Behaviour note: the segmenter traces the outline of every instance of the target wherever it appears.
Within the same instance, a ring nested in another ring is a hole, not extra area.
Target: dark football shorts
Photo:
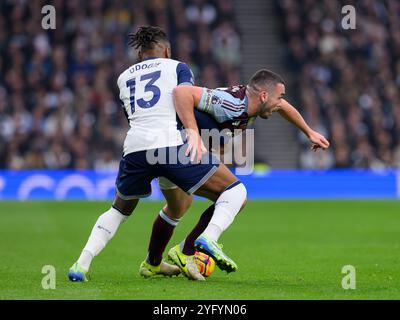
[[[187,147],[186,143],[176,147],[169,147],[135,152],[125,155],[120,162],[118,175],[116,181],[116,187],[118,196],[125,200],[148,197],[151,193],[151,181],[157,177],[165,177],[187,193],[192,194],[199,188],[212,176],[219,166],[219,161],[215,156],[210,153],[204,154],[200,163],[191,163],[189,157],[183,156]]]

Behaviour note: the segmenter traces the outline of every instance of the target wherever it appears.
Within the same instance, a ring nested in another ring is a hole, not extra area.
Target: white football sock
[[[220,195],[215,204],[215,210],[210,222],[204,232],[205,235],[215,241],[217,241],[223,232],[230,226],[241,207],[246,199],[247,193],[245,186],[240,182],[232,184],[232,187],[229,187]]]
[[[100,216],[96,222],[93,228],[86,245],[83,250],[77,262],[82,267],[87,270],[89,270],[91,262],[95,256],[99,254],[116,232],[120,224],[125,221],[129,217],[122,214],[117,210],[112,207]]]

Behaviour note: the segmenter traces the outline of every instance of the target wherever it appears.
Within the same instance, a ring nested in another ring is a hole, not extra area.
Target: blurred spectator
[[[193,3],[189,4],[186,9],[186,17],[189,23],[200,25],[210,25],[216,20],[217,14],[216,8],[213,4],[208,2],[204,0],[194,0]]]
[[[276,0],[282,20],[283,37],[287,45],[287,65],[293,73],[301,107],[307,121],[318,130],[327,134],[332,146],[332,162],[330,154],[323,156],[311,153],[307,141],[303,139],[304,148],[301,155],[300,162],[302,167],[336,167],[383,168],[400,167],[400,102],[399,98],[400,78],[400,2],[396,0],[380,1],[357,0],[353,1],[311,0]],[[341,24],[341,8],[349,3],[356,8],[356,30],[343,30]]]
[[[136,62],[136,55],[133,49],[127,46],[127,35],[142,25],[158,25],[167,32],[171,40],[173,57],[189,64],[194,71],[197,84],[215,87],[239,83],[238,67],[240,44],[240,39],[233,23],[233,6],[230,0],[216,0],[212,1],[198,0],[191,1],[181,0],[135,0],[96,0],[90,1],[68,0],[52,0],[57,12],[56,30],[42,30],[41,25],[41,8],[47,1],[25,1],[9,0],[0,2],[0,167],[17,169],[30,168],[80,168],[117,169],[121,151],[121,147],[127,128],[127,122],[119,104],[116,80],[119,74],[130,65]]]

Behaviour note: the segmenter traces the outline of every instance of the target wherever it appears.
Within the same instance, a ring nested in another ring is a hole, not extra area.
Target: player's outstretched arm
[[[176,111],[186,131],[187,136],[188,140],[188,147],[186,153],[187,157],[190,153],[190,159],[200,161],[203,151],[206,150],[200,137],[198,128],[196,120],[194,114],[194,107],[199,104],[201,97],[203,89],[201,87],[180,85],[174,88],[173,93],[174,102]]]
[[[311,149],[315,151],[320,148],[324,150],[328,148],[330,144],[324,136],[310,128],[304,119],[294,106],[292,106],[289,102],[284,99],[282,99],[281,105],[278,111],[280,115],[288,121],[292,123],[304,133],[309,139],[312,144]]]

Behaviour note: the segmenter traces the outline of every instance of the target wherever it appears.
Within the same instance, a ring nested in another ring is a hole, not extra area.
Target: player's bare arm
[[[175,107],[178,115],[186,131],[188,142],[188,147],[186,152],[186,156],[190,154],[191,161],[195,160],[200,161],[203,151],[205,151],[205,148],[201,139],[198,128],[196,120],[194,114],[194,106],[198,105],[200,101],[202,93],[202,88],[194,86],[186,86],[182,85],[174,88],[173,93]]]
[[[320,148],[323,150],[329,148],[329,141],[321,134],[309,127],[304,119],[295,107],[291,105],[288,101],[282,98],[278,112],[285,119],[293,124],[303,132],[309,139],[312,144],[311,148],[314,152]]]

